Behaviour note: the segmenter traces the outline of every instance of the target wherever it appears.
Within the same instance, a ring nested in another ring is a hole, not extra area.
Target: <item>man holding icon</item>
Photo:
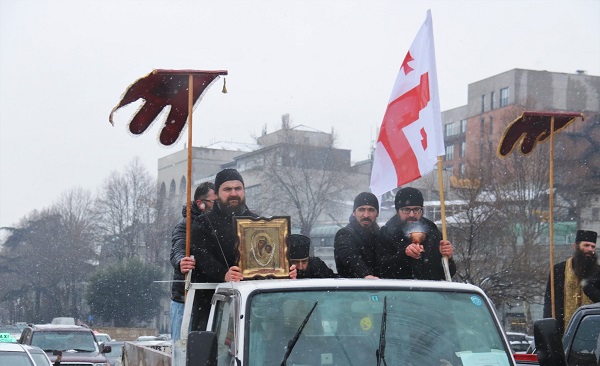
[[[442,240],[442,234],[433,222],[423,217],[423,207],[424,201],[422,193],[417,189],[410,187],[406,187],[399,190],[395,197],[395,208],[397,212],[380,230],[381,240],[377,252],[378,264],[383,278],[437,280],[444,280],[445,276],[442,261],[443,256],[448,258],[450,277],[456,273],[456,266],[452,258],[453,250],[452,244],[446,240]]]

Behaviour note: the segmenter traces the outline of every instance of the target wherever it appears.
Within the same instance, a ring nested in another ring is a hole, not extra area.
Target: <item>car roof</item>
[[[25,350],[22,344],[14,343],[6,343],[2,342],[1,344],[0,342],[0,351],[5,352],[25,352]]]
[[[261,280],[248,280],[236,282],[219,283],[216,287],[218,289],[228,288],[237,290],[243,293],[249,293],[256,290],[292,290],[334,288],[338,289],[375,288],[386,288],[400,290],[429,290],[477,292],[485,297],[483,292],[480,288],[473,285],[455,282],[439,281],[407,280],[379,279],[358,279],[336,278],[334,279],[271,279],[267,281]],[[190,287],[198,289],[205,289],[211,286],[215,288],[214,284],[198,283],[192,283]]]
[[[83,326],[73,325],[67,325],[47,324],[38,324],[29,326],[35,331],[75,331],[88,332],[92,332],[91,329]]]

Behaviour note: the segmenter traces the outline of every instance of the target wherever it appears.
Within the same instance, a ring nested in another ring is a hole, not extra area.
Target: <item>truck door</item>
[[[240,312],[239,305],[239,295],[235,294],[225,294],[219,293],[214,295],[212,300],[215,309],[213,319],[212,326],[217,338],[217,365],[229,366],[235,364],[234,360],[237,358],[237,346],[236,342],[239,337],[239,325],[238,321]]]

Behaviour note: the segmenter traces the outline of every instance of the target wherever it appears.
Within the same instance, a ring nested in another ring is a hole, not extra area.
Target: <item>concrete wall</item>
[[[135,343],[125,342],[122,359],[124,366],[171,366],[171,357],[170,353],[163,352],[150,348],[133,344]]]

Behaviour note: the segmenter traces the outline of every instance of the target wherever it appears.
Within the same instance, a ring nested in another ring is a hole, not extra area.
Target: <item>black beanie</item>
[[[304,259],[309,257],[310,247],[311,241],[307,236],[299,234],[290,234],[288,238],[288,255],[289,259]]]
[[[410,187],[406,187],[401,189],[396,193],[395,200],[395,209],[397,210],[403,207],[410,206],[423,206],[424,202],[423,196],[421,192],[417,189]]]
[[[218,173],[217,174],[215,178],[215,193],[218,194],[219,190],[221,184],[227,181],[239,180],[244,186],[244,182],[242,177],[238,171],[236,169],[228,168],[229,169],[224,169]]]
[[[579,242],[584,241],[596,243],[597,239],[597,233],[593,231],[582,230],[578,230],[576,234],[576,237],[575,242]]]
[[[374,207],[379,213],[379,205],[377,197],[372,193],[368,192],[363,192],[356,196],[356,197],[354,201],[353,211],[354,211],[359,207],[364,205],[368,205]]]

